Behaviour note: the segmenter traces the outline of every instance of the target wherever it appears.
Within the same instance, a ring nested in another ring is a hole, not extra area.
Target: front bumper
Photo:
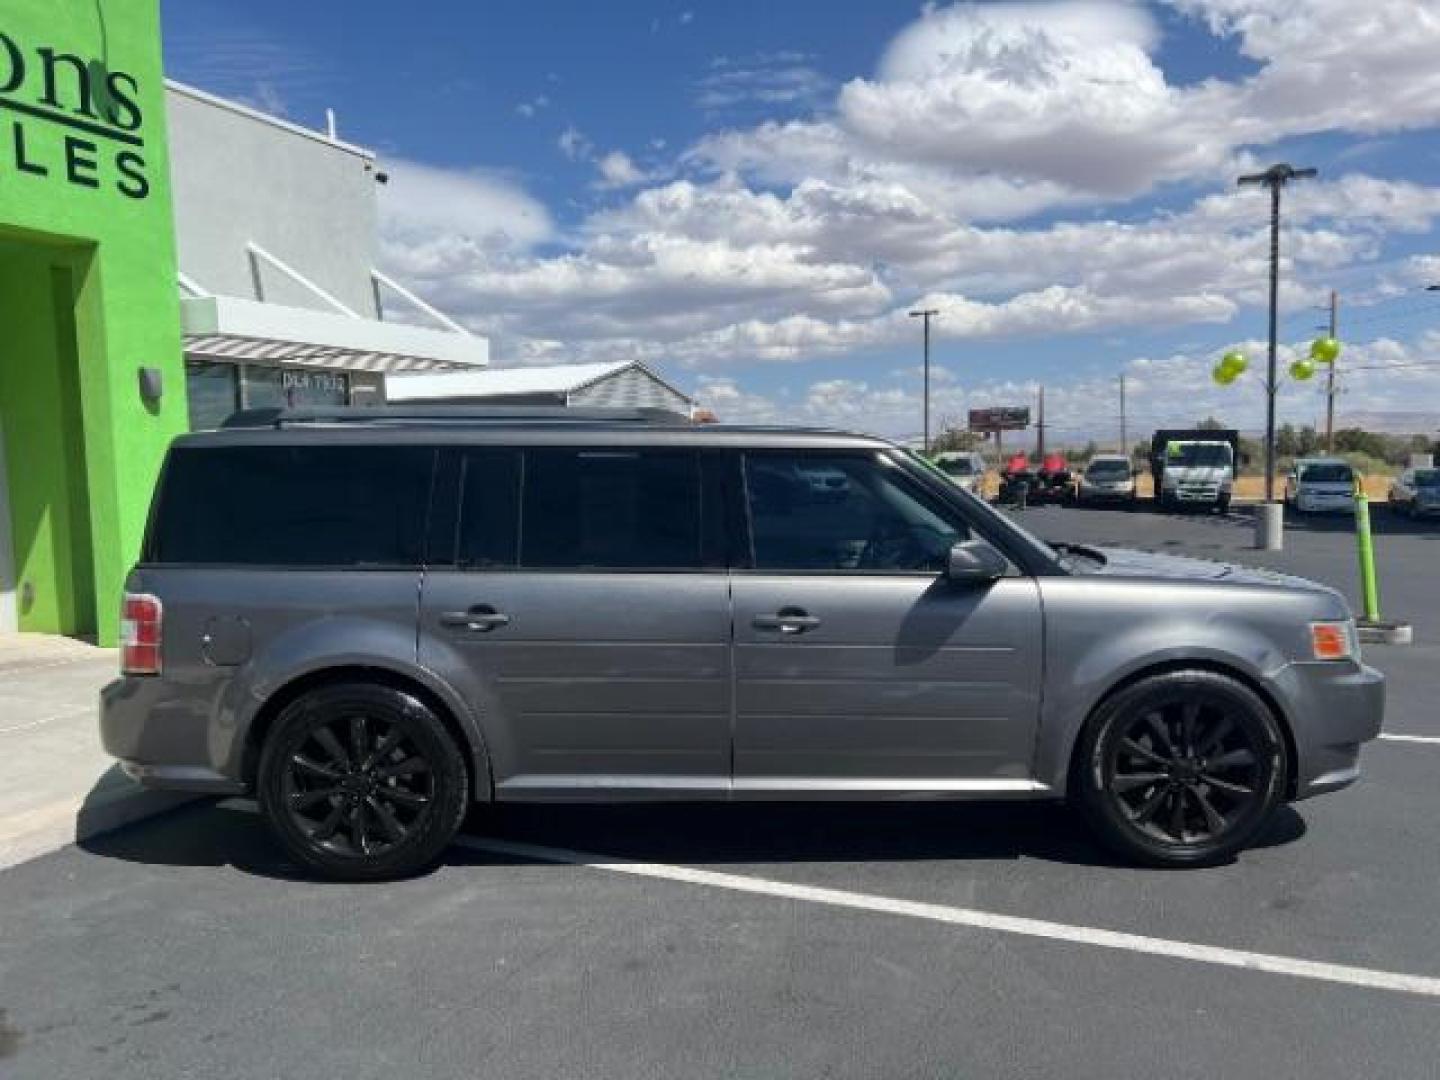
[[[1362,744],[1375,738],[1382,729],[1385,695],[1384,676],[1378,671],[1362,664],[1327,662],[1296,662],[1283,669],[1276,678],[1277,689],[1285,702],[1296,749],[1293,799],[1298,800],[1346,787],[1359,777],[1359,758]]]

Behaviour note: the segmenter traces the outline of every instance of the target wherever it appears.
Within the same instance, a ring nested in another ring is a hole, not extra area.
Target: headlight
[[[1359,648],[1358,635],[1353,620],[1327,622],[1315,622],[1310,624],[1313,659],[1326,661],[1359,659]]]

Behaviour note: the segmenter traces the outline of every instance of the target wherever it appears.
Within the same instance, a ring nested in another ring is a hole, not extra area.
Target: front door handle
[[[820,625],[821,620],[799,607],[786,607],[771,615],[757,615],[752,620],[752,626],[757,629],[778,631],[783,634],[792,635],[803,633]]]
[[[488,632],[494,629],[508,625],[511,621],[508,615],[497,611],[491,605],[479,604],[465,611],[443,612],[439,617],[440,624],[447,627],[461,628],[474,632]]]

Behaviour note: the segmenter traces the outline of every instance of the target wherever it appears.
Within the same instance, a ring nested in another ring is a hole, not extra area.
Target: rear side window
[[[539,568],[608,569],[692,569],[702,567],[700,455],[686,451],[555,449],[528,451],[525,455],[520,552],[521,566]]]
[[[407,567],[419,565],[434,452],[423,447],[273,446],[181,449],[170,452],[147,550],[147,561],[163,563],[325,567]]]

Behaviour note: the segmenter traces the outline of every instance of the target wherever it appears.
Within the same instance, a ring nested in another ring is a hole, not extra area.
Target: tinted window
[[[530,450],[525,457],[520,562],[526,567],[606,569],[688,569],[702,566],[699,456],[693,452],[581,450]]]
[[[974,474],[973,463],[968,459],[961,458],[957,459],[942,459],[936,462],[939,468],[948,475],[957,476],[970,476]]]
[[[1130,468],[1126,462],[1109,460],[1092,462],[1086,469],[1086,475],[1094,478],[1124,479],[1130,476]]]
[[[952,512],[906,478],[899,468],[873,456],[747,455],[746,482],[756,569],[835,571],[939,571],[945,566],[950,547],[969,535]]]
[[[1414,474],[1413,483],[1419,487],[1431,487],[1440,486],[1440,470],[1432,469],[1419,469]]]
[[[468,451],[462,458],[461,505],[457,549],[458,566],[478,569],[515,566],[517,557],[519,536],[520,456],[518,452],[501,450]]]
[[[291,566],[410,566],[419,564],[422,529],[428,497],[433,451],[423,448],[265,446],[173,450],[168,460],[147,557],[156,562]]]
[[[1349,465],[1341,463],[1324,463],[1303,466],[1300,472],[1300,479],[1305,482],[1318,483],[1350,482],[1353,478],[1352,470]]]

